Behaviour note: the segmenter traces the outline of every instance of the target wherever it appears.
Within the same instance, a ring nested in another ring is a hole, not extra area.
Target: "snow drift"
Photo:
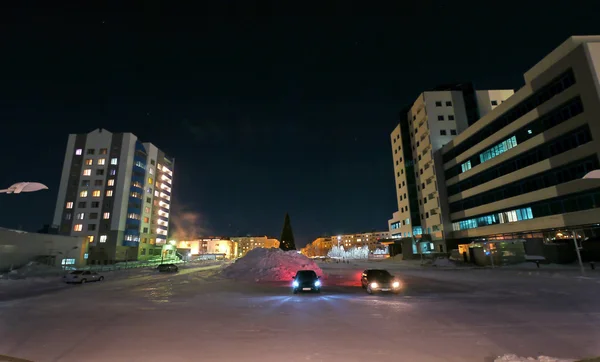
[[[323,272],[314,261],[301,254],[296,251],[284,251],[273,248],[269,249],[261,248],[257,248],[249,251],[246,255],[224,269],[222,273],[227,278],[255,281],[290,281],[294,276],[298,270],[306,269],[315,271],[319,276],[323,276]]]
[[[573,362],[576,360],[568,359],[569,360],[564,359],[560,359],[544,356],[540,356],[536,358],[532,357],[520,357],[513,354],[509,354],[502,356],[498,357],[494,362]]]
[[[30,262],[25,265],[19,268],[13,270],[6,274],[7,279],[20,279],[36,277],[57,277],[62,275],[65,271],[61,267],[51,266],[47,265],[36,262]]]

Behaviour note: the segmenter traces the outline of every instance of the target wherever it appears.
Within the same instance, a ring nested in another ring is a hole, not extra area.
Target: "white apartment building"
[[[430,91],[422,92],[414,103],[401,112],[398,126],[391,132],[391,141],[397,197],[398,210],[388,222],[391,238],[418,237],[423,234],[430,234],[434,242],[426,246],[427,250],[445,252],[443,223],[441,219],[440,204],[438,190],[439,188],[434,165],[434,153],[479,119],[509,98],[515,92],[511,90],[495,90],[475,91],[470,83],[440,86]]]
[[[69,135],[53,222],[58,228],[60,235],[84,236],[89,244],[88,262],[93,264],[113,263],[117,261],[144,259],[160,253],[168,235],[174,161],[151,143],[143,143],[132,133],[112,133],[102,129],[97,129],[89,133]]]

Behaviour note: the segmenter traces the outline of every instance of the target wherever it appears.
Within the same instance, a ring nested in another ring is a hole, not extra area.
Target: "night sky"
[[[268,234],[279,238],[285,213],[289,212],[299,247],[319,235],[387,229],[387,221],[396,209],[392,159],[389,141],[400,107],[412,102],[419,93],[438,84],[472,80],[478,89],[521,88],[523,73],[571,35],[600,34],[599,7],[592,1],[549,2],[529,1],[514,2],[422,1],[416,5],[383,9],[318,8],[321,16],[309,16],[308,9],[255,7],[248,2],[215,1],[219,7],[170,8],[157,1],[146,1],[142,8],[35,8],[28,1],[4,10],[0,30],[0,107],[2,167],[0,173],[0,189],[19,181],[39,181],[49,186],[50,190],[22,195],[0,195],[0,226],[35,231],[52,220],[68,133],[87,133],[98,127],[114,132],[132,132],[145,142],[151,142],[176,159],[173,216],[185,215],[188,221],[197,215],[197,232],[206,235]],[[382,13],[388,17],[360,15]]]

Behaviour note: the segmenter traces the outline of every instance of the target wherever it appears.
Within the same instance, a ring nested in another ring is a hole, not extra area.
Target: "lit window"
[[[108,197],[112,197],[113,195],[113,190],[107,190],[106,192],[106,196]]]
[[[76,218],[76,219],[81,220],[83,220],[85,217],[85,213],[77,213]]]
[[[83,171],[83,175],[86,176],[90,176],[91,174],[91,169],[86,169]]]
[[[85,162],[86,165],[93,165],[93,159],[86,159]]]
[[[88,236],[86,237],[88,238],[86,238],[88,242],[89,243],[93,243],[94,239],[94,236],[92,235]]]
[[[111,170],[110,171],[110,175],[112,176],[116,175],[116,171],[117,170],[113,169]]]
[[[66,208],[68,209],[72,209],[73,207],[73,202],[67,202],[66,204]]]
[[[105,212],[103,215],[103,219],[108,219],[110,218],[110,214],[109,212]]]
[[[105,243],[107,239],[107,235],[100,235],[99,242],[101,243]]]
[[[461,163],[461,168],[462,172],[466,172],[467,170],[471,169],[471,163],[472,162],[468,161],[466,162],[462,164]]]
[[[105,165],[106,159],[99,159],[98,161],[98,165]]]
[[[94,190],[92,194],[93,197],[100,197],[101,193],[101,191],[99,190]]]
[[[115,180],[113,179],[109,179],[107,183],[108,186],[114,186],[114,184]]]
[[[153,184],[153,178],[148,178],[148,184]]]
[[[80,197],[83,198],[87,197],[88,193],[87,190],[82,191],[80,193]]]
[[[154,174],[154,170],[151,168],[149,169],[148,170],[149,175],[150,174]]]
[[[116,158],[111,158],[111,165],[117,165],[118,163],[118,159]]]
[[[75,154],[78,155],[82,155],[82,149],[76,149]]]
[[[81,224],[77,224],[75,225],[74,226],[74,231],[82,231],[83,227],[83,225]]]

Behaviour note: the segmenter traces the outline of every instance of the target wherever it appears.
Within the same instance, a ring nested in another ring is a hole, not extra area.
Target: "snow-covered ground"
[[[600,286],[595,280],[568,278],[523,277],[508,273],[458,269],[414,268],[374,262],[351,262],[350,264],[318,263],[325,274],[322,294],[292,295],[288,283],[244,282],[224,278],[218,268],[189,267],[176,274],[155,274],[72,287],[30,298],[8,300],[0,304],[0,354],[37,361],[132,361],[262,361],[448,361],[452,362],[511,361],[507,355],[572,359],[600,355]],[[388,268],[404,281],[405,289],[401,295],[368,295],[360,288],[359,279],[362,270],[369,267]]]

